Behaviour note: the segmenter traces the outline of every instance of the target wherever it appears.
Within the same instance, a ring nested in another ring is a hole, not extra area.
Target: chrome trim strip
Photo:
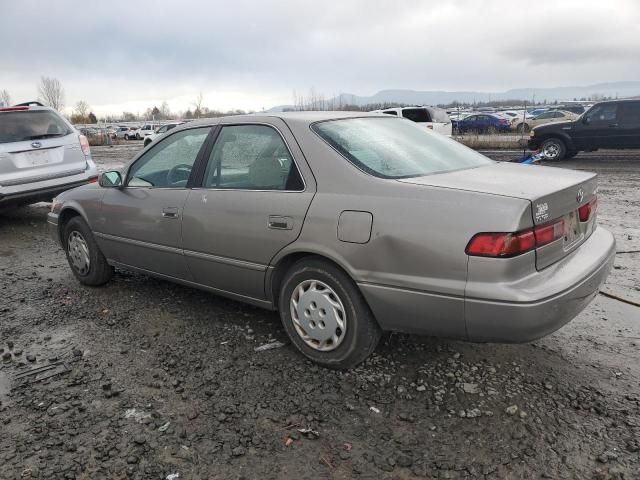
[[[58,172],[53,174],[43,175],[33,177],[23,178],[15,180],[6,180],[1,182],[0,186],[11,186],[22,185],[30,183],[34,183],[47,180],[51,180],[79,174],[83,173],[87,170],[83,169],[69,170],[70,171]]]
[[[106,240],[110,240],[114,241],[128,244],[152,249],[168,253],[172,253],[182,255],[184,250],[178,248],[162,245],[147,242],[133,239],[126,238],[108,234],[98,232],[94,232],[95,236]]]
[[[98,232],[94,232],[94,235],[99,238],[156,250],[168,253],[172,253],[189,257],[233,266],[262,272],[266,272],[267,266],[264,265],[232,258],[224,257],[193,251],[146,242]]]
[[[184,250],[184,255],[188,257],[195,258],[218,263],[226,264],[251,270],[259,271],[263,272],[267,269],[266,265],[259,264],[231,258],[218,256],[194,251]]]

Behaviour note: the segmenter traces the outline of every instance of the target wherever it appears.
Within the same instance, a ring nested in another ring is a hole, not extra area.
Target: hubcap
[[[555,159],[559,154],[560,149],[558,144],[554,143],[547,143],[544,147],[543,152],[544,156],[548,159]]]
[[[78,231],[74,231],[69,235],[68,244],[68,254],[73,268],[81,275],[86,275],[90,268],[90,259],[88,246],[82,235]]]
[[[296,331],[302,340],[313,349],[320,351],[332,351],[340,345],[346,334],[347,322],[346,313],[342,302],[334,290],[326,284],[317,280],[304,280],[292,292],[290,304],[291,314]]]

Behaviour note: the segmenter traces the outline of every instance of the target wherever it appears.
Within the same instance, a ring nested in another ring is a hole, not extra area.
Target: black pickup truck
[[[601,102],[596,104],[574,121],[553,123],[539,126],[531,130],[528,145],[530,149],[541,149],[547,160],[559,160],[573,157],[580,151],[593,151],[601,148],[606,149],[619,149],[640,148],[640,98],[631,100],[618,100]]]

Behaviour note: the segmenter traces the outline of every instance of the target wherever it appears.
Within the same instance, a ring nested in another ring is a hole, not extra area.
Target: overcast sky
[[[511,88],[567,86],[640,79],[640,0],[437,0],[362,0],[200,1],[184,0],[70,1],[0,0],[0,89],[7,89],[15,102],[36,98],[40,75],[58,77],[66,90],[66,106],[71,107],[79,100],[86,100],[97,114],[143,111],[166,100],[172,110],[188,109],[202,90],[208,108],[258,110],[292,102],[293,90],[306,95],[311,87],[328,97],[341,92],[367,96],[383,89],[504,91]]]

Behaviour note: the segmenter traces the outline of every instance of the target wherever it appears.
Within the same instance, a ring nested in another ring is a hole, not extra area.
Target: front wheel
[[[302,259],[293,265],[285,276],[279,296],[279,309],[284,328],[292,342],[300,352],[313,361],[325,367],[336,369],[346,369],[354,367],[368,357],[374,350],[381,336],[381,330],[361,293],[351,278],[339,268],[328,262],[318,259]]]
[[[124,137],[125,140],[129,140],[129,138],[130,138],[128,134],[125,134]]]
[[[563,141],[558,138],[550,138],[543,141],[541,146],[541,150],[543,154],[545,159],[551,161],[557,161],[562,160],[565,156],[567,150],[565,145]]]
[[[106,259],[100,250],[89,227],[82,217],[76,216],[67,222],[63,230],[63,235],[64,245],[68,262],[76,278],[83,284],[91,286],[98,286],[107,283],[113,276],[113,268],[107,263]]]

